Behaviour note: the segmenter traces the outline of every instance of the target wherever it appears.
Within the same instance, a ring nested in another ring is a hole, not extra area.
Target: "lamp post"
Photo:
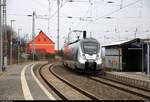
[[[20,34],[19,34],[22,29],[18,29],[18,63],[19,65],[20,53]]]
[[[12,64],[12,34],[13,36],[12,24],[15,20],[11,20],[11,28],[10,41],[10,64]]]
[[[33,17],[32,22],[32,49],[33,59],[33,63],[34,61],[35,57],[34,59],[35,50],[34,41],[35,29],[35,18],[36,14],[34,10],[32,15],[26,15],[28,16],[32,16]]]
[[[72,24],[74,23],[70,21],[69,25],[69,29],[68,38],[68,44],[70,42],[70,38],[71,30],[71,24]],[[69,16],[66,18],[73,19],[71,18],[73,17]]]

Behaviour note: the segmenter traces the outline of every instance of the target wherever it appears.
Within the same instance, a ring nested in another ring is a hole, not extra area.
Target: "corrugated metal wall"
[[[104,60],[105,67],[109,68],[122,70],[122,50],[119,48],[114,48],[110,47],[112,48],[106,48],[105,51],[105,60],[104,58],[105,62]]]

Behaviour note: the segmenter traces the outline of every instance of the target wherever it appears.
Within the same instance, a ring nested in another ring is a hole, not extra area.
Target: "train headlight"
[[[96,56],[98,59],[99,55],[99,54],[97,54]]]
[[[96,55],[96,60],[100,59],[99,58],[99,54]]]
[[[85,60],[86,59],[85,54],[82,54],[82,56]]]

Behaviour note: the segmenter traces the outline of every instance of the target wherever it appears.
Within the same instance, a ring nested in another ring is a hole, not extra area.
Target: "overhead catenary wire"
[[[41,6],[46,6],[48,5],[44,4],[38,0],[30,0],[33,2],[39,5],[39,6],[43,5]]]
[[[131,6],[139,2],[140,1],[142,0],[138,0],[136,1],[124,6],[123,7],[108,13],[100,17],[94,19],[96,20],[93,21],[96,21],[104,17],[106,17],[118,12],[121,11],[121,10]]]
[[[50,17],[51,20],[54,16],[55,18],[56,13],[57,15],[58,10],[56,10]],[[66,3],[70,0],[66,0],[62,5],[61,3],[60,10]]]
[[[91,20],[92,16],[92,7],[94,3],[94,1],[92,0],[87,0],[89,1],[85,1],[84,2],[88,2],[90,4],[86,11],[86,12],[83,17],[71,17],[73,18],[77,18],[81,21],[87,21],[85,20],[90,18]],[[80,24],[81,26],[81,22],[78,22],[74,28],[77,28]],[[77,1],[79,2],[83,2],[83,1]],[[89,17],[86,16],[89,15]],[[84,29],[83,26],[82,29]],[[76,0],[75,2],[77,2]]]
[[[124,6],[122,6],[122,8],[117,9],[113,11],[103,15],[97,18],[96,18],[92,21],[87,24],[85,28],[87,28],[89,25],[90,24],[101,19],[109,16],[122,10],[135,4],[141,1],[142,0],[137,0],[133,2]]]

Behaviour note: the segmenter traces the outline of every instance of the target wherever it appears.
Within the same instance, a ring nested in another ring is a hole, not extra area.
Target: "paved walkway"
[[[21,83],[20,79],[20,75],[22,68],[28,63],[25,63],[21,65],[15,65],[17,64],[7,66],[6,69],[6,71],[2,73],[2,75],[0,77],[0,99],[3,100],[12,100],[17,99],[15,100],[20,99],[18,100],[24,99],[24,97],[22,91]]]
[[[33,75],[32,69],[33,63],[29,62],[28,62],[21,64],[17,65],[17,64],[10,65],[6,67],[6,71],[1,74],[0,77],[0,100],[48,100],[50,99],[46,93],[45,95],[45,93],[39,84],[35,79]],[[31,95],[31,99],[30,97],[27,97]],[[49,92],[48,94],[50,94]]]

